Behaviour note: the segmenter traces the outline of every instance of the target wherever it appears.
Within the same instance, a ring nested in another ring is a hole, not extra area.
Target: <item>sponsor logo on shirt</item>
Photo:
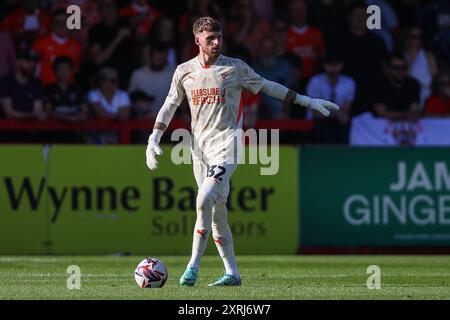
[[[219,88],[201,88],[199,89],[195,89],[191,90],[192,103],[194,106],[205,105],[211,105],[225,102],[225,90],[221,93]]]

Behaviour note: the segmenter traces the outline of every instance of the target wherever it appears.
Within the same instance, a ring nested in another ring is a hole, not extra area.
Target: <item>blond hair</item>
[[[222,28],[219,22],[219,21],[211,17],[200,17],[194,22],[193,27],[193,32],[194,36],[198,33],[200,33],[204,31],[215,32],[219,32],[223,29]]]

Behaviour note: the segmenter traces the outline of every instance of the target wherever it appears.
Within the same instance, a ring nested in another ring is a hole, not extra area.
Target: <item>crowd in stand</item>
[[[252,127],[258,119],[310,119],[315,121],[315,132],[311,142],[347,144],[349,125],[353,116],[366,112],[394,121],[402,120],[415,121],[424,116],[450,117],[450,1],[390,0],[232,0],[167,0],[163,1],[121,0],[5,0],[0,5],[0,118],[31,119],[38,121],[55,118],[70,122],[80,122],[93,117],[120,120],[135,119],[154,119],[167,94],[176,65],[194,57],[199,52],[193,41],[192,24],[199,16],[213,16],[221,22],[224,30],[224,54],[243,59],[264,77],[307,95],[332,101],[342,107],[328,119],[303,108],[287,105],[270,97],[243,92],[241,101],[244,106],[245,127]],[[66,8],[72,4],[79,5],[82,15],[81,30],[68,30]],[[372,30],[367,27],[367,5],[378,5],[381,10],[381,28]],[[115,141],[114,136],[98,134],[95,141],[106,143]],[[184,117],[187,109],[184,105],[177,116]]]

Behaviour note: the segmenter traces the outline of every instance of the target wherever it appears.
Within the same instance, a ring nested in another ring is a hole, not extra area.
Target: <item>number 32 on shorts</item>
[[[222,181],[222,176],[226,173],[226,169],[222,166],[218,165],[212,165],[208,168],[207,172],[206,177],[212,177],[218,180],[218,181]]]

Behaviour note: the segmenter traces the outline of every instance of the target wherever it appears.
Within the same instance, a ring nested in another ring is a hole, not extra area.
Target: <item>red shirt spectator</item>
[[[41,81],[45,86],[57,80],[52,68],[52,63],[55,58],[59,56],[69,56],[74,63],[75,69],[78,70],[80,66],[80,59],[81,45],[76,40],[69,38],[62,39],[53,34],[48,35],[40,38],[34,43],[33,48],[40,56],[41,59],[40,76]]]
[[[302,70],[301,72],[302,78],[309,78],[317,73],[318,73],[322,56],[325,54],[325,46],[322,34],[319,30],[312,27],[306,26],[302,28],[298,28],[291,26],[288,31],[286,42],[286,49],[291,53],[299,57],[302,62]]]
[[[290,7],[292,23],[288,31],[285,45],[288,52],[297,56],[301,59],[302,70],[301,71],[301,77],[305,80],[318,73],[321,62],[321,58],[325,55],[325,43],[321,32],[317,29],[307,25],[308,8],[308,4],[306,0],[293,0]]]
[[[237,16],[228,23],[228,32],[233,35],[232,39],[236,44],[245,46],[250,53],[251,57],[255,57],[257,54],[258,47],[263,38],[271,32],[269,23],[267,19],[258,15],[254,7],[254,0],[239,0],[236,2],[237,10]]]
[[[146,0],[134,0],[131,4],[119,10],[119,16],[129,18],[131,19],[131,23],[135,30],[137,34],[148,34],[154,22],[157,18],[161,16],[161,13],[153,7],[148,4]]]
[[[60,9],[63,8],[64,10],[71,5],[77,5],[80,7],[81,15],[81,29],[77,30],[71,30],[73,38],[77,40],[83,47],[87,47],[88,43],[88,32],[91,27],[96,24],[100,22],[100,14],[95,0],[59,0],[52,5],[52,10]]]
[[[54,59],[59,56],[66,56],[70,57],[74,64],[75,70],[79,70],[81,55],[81,46],[79,42],[68,36],[68,31],[66,27],[66,14],[64,9],[58,9],[53,14],[53,32],[50,34],[37,39],[33,45],[33,50],[39,54],[41,59],[40,74],[41,81],[45,86],[56,81],[56,77],[52,68],[52,64]]]

